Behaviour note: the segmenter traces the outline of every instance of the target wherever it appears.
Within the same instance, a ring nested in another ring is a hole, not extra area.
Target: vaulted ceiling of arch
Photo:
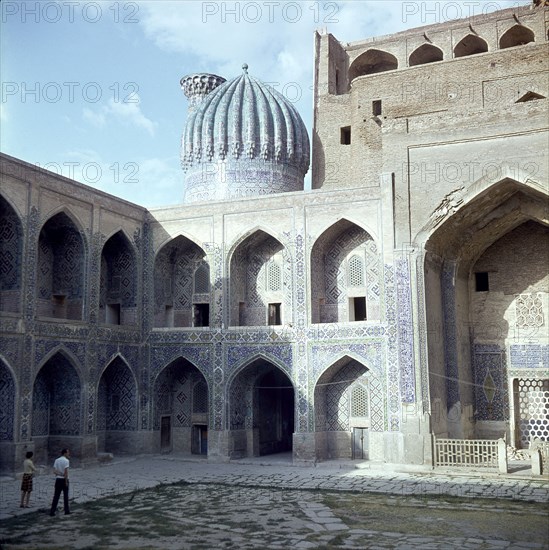
[[[509,180],[488,190],[464,206],[435,231],[426,244],[426,249],[433,254],[445,260],[453,260],[458,262],[460,272],[468,272],[471,266],[487,247],[507,233],[528,220],[535,220],[549,227],[548,195]]]

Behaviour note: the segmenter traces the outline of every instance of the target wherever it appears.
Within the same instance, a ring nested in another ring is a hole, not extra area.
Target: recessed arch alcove
[[[381,318],[380,302],[381,290],[380,255],[376,244],[371,235],[363,228],[347,219],[342,219],[329,227],[316,239],[311,251],[311,319],[313,323],[329,323],[377,320]]]
[[[233,248],[230,254],[229,268],[230,278],[230,326],[274,326],[286,324],[292,319],[291,284],[291,261],[281,241],[262,229],[256,229],[241,239]]]
[[[61,448],[69,447],[73,456],[78,459],[81,453],[82,419],[83,396],[81,379],[73,358],[61,349],[49,357],[39,369],[33,384],[32,407],[32,426],[31,433],[35,448],[35,462],[46,462],[52,457],[58,455]]]
[[[210,325],[210,268],[205,251],[198,244],[181,235],[167,242],[156,255],[154,267],[154,327],[206,327]]]
[[[414,66],[421,65],[443,60],[443,53],[441,49],[431,44],[423,44],[411,53],[409,57],[409,66]]]
[[[295,407],[295,393],[293,383],[281,367],[267,357],[259,356],[237,370],[228,384],[227,411],[229,436],[231,441],[231,457],[236,458],[291,452],[293,444],[292,439],[295,427],[294,413]]]
[[[1,271],[0,284],[0,309],[4,312],[19,313],[21,308],[22,266],[24,233],[20,217],[10,203],[0,194],[0,267]]]
[[[206,455],[208,451],[207,445],[209,426],[209,393],[207,380],[202,372],[190,361],[183,357],[179,357],[165,366],[156,377],[154,381],[153,405],[154,409],[153,426],[156,433],[156,446],[160,452],[168,453],[173,451],[188,454]]]
[[[462,207],[444,221],[426,238],[424,272],[428,343],[429,383],[434,433],[438,436],[492,438],[506,436],[515,443],[518,422],[514,414],[510,388],[513,376],[522,360],[515,352],[529,345],[527,333],[517,325],[519,311],[524,308],[523,301],[547,315],[548,256],[545,251],[549,246],[548,222],[545,207],[547,197],[541,187],[506,178],[465,195]],[[532,376],[536,377],[535,365],[530,365]],[[548,244],[538,249],[536,243]],[[537,298],[541,291],[545,296]]]
[[[486,52],[488,51],[488,45],[486,41],[480,37],[472,34],[469,34],[462,38],[459,42],[454,48],[454,55],[456,58],[468,56]]]
[[[354,60],[349,69],[349,79],[350,83],[354,79],[360,76],[379,73],[397,69],[398,67],[398,59],[392,54],[385,51],[374,49],[370,49],[363,53]]]
[[[120,230],[107,240],[103,247],[101,257],[100,306],[100,319],[105,323],[113,325],[137,325],[137,270],[135,250],[124,231]]]
[[[38,246],[37,285],[37,315],[62,319],[71,319],[82,320],[83,304],[85,292],[86,246],[82,233],[72,218],[64,210],[47,219],[40,232]]]
[[[501,37],[499,43],[500,49],[504,49],[527,44],[535,41],[535,36],[533,31],[526,26],[517,24],[506,31]]]
[[[135,439],[131,437],[138,429],[138,400],[137,383],[134,375],[127,363],[121,356],[117,355],[109,363],[103,372],[99,381],[97,399],[97,422],[98,450],[117,454],[127,454],[139,452]]]

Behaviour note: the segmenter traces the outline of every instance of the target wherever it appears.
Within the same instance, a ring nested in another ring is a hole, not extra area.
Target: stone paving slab
[[[219,483],[242,487],[250,486],[295,489],[322,489],[429,497],[439,495],[467,498],[481,498],[541,502],[549,502],[549,478],[517,477],[510,475],[484,475],[477,473],[438,474],[433,472],[402,472],[361,468],[334,466],[324,463],[322,467],[297,467],[273,461],[270,465],[264,460],[260,463],[234,461],[229,463],[215,463],[179,455],[143,455],[116,460],[110,463],[93,465],[87,468],[72,469],[70,477],[70,498],[75,502],[85,502],[115,494],[122,494],[178,481],[189,483]],[[20,479],[3,477],[0,481],[0,520],[31,511],[19,507],[20,491]],[[36,476],[31,501],[33,507],[47,507],[51,503],[54,481],[52,473]]]
[[[364,550],[372,548],[426,549],[443,550],[449,549],[548,548],[546,521],[547,506],[543,509],[534,503],[503,500],[472,499],[465,510],[463,499],[435,499],[426,501],[422,498],[380,495],[357,492],[347,493],[336,490],[313,491],[227,484],[182,482],[159,485],[153,489],[129,494],[118,494],[74,506],[70,517],[59,514],[53,519],[43,512],[3,520],[0,524],[0,546],[1,550],[77,548],[81,550],[128,549],[255,550],[299,548]]]

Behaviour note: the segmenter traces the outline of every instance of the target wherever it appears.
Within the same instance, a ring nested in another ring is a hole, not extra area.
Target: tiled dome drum
[[[231,199],[292,191],[303,190],[303,181],[309,166],[309,140],[306,128],[296,108],[278,92],[249,75],[245,64],[243,74],[229,81],[215,75],[190,75],[181,80],[182,87],[189,100],[189,112],[182,140],[182,165],[186,175],[185,202]]]

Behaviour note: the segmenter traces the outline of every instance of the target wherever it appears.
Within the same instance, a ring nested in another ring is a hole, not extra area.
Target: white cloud
[[[104,126],[106,122],[104,112],[98,111],[93,111],[88,108],[83,108],[83,118],[94,126],[100,128]]]
[[[113,120],[120,122],[124,122],[132,126],[144,129],[153,137],[156,131],[157,123],[146,117],[141,110],[138,94],[134,93],[131,97],[131,101],[116,101],[111,97],[107,104],[94,111],[88,108],[83,108],[83,119],[98,127],[104,127],[108,121]]]
[[[278,2],[251,1],[247,2],[182,1],[178,2],[140,2],[140,24],[146,36],[163,50],[183,55],[182,75],[200,71],[217,73],[229,79],[239,75],[242,62],[249,63],[249,74],[267,82],[276,82],[278,91],[287,86],[289,100],[295,98],[294,81],[301,89],[301,100],[295,104],[310,129],[312,122],[313,38],[315,29],[325,28],[342,42],[350,42],[461,17],[481,15],[488,5],[484,1],[465,0],[453,2],[428,1],[424,2],[372,1],[350,0],[335,2],[312,1],[294,2],[282,0]],[[488,3],[490,11],[528,2],[528,0],[502,0]]]
[[[178,202],[177,197],[182,203],[183,189],[183,175],[177,158],[148,158],[140,159],[130,162],[106,160],[98,151],[91,149],[75,149],[67,151],[62,155],[64,161],[51,163],[57,173],[121,198],[147,207],[160,206],[170,203]]]

